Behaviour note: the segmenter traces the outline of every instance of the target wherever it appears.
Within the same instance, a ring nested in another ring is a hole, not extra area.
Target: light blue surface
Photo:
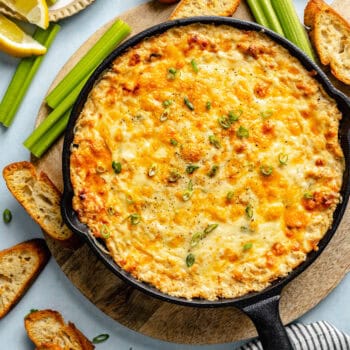
[[[16,307],[4,319],[0,320],[0,349],[13,350],[30,350],[34,348],[26,335],[23,324],[23,317],[32,309],[52,308],[60,311],[66,319],[75,322],[86,335],[91,338],[101,333],[108,333],[111,337],[107,342],[97,345],[97,349],[140,350],[146,349],[191,350],[199,349],[204,350],[223,350],[234,349],[238,344],[227,344],[207,346],[199,346],[179,345],[158,341],[134,332],[122,326],[105,315],[93,305],[73,286],[60,269],[53,258],[28,292]],[[62,28],[45,59],[28,92],[17,114],[15,121],[8,130],[0,127],[0,169],[11,162],[29,159],[29,153],[21,144],[32,130],[37,113],[44,96],[52,81],[62,66],[90,35],[108,21],[124,11],[138,4],[145,2],[144,0],[96,0],[94,4],[78,14],[60,22]],[[40,229],[28,216],[5,187],[4,180],[0,178],[0,214],[7,207],[13,212],[13,221],[6,226],[0,219],[0,250],[25,240],[36,237],[42,237]],[[301,319],[304,323],[319,320],[326,320],[333,324],[340,329],[350,334],[350,279],[348,275],[328,297]],[[17,61],[4,54],[0,54],[0,97],[3,95],[15,69]],[[301,15],[306,1],[295,1]]]

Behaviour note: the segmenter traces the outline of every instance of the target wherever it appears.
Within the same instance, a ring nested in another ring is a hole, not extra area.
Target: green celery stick
[[[35,74],[40,66],[40,65],[45,56],[32,56],[21,60],[11,81],[0,105],[0,121],[4,126],[8,127],[10,126],[21,103],[25,94],[26,93]],[[55,37],[60,29],[60,26],[56,24],[50,24],[49,28],[45,30],[38,28],[34,34],[33,38],[48,48],[50,47]]]
[[[247,0],[247,2],[252,13],[254,17],[257,22],[258,23],[268,28],[269,28],[269,24],[267,19],[261,6],[260,2],[256,0]]]
[[[272,5],[283,28],[286,38],[290,40],[307,54],[311,59],[315,60],[314,54],[311,45],[304,27],[300,22],[294,6],[292,0],[271,0]]]
[[[31,149],[30,148],[32,154],[39,158],[43,155],[48,148],[55,142],[64,131],[66,129],[69,119],[71,111],[71,109],[69,109],[69,110],[65,112],[63,116],[50,128],[49,132],[43,135],[41,139],[39,139],[37,143],[35,143]]]
[[[260,4],[264,14],[268,22],[268,28],[269,28],[282,36],[285,36],[282,28],[278,18],[273,8],[270,0],[257,0]]]
[[[53,110],[43,121],[24,142],[24,146],[31,151],[31,148],[43,138],[43,136],[50,132],[50,130],[65,113],[69,109],[71,108],[89,77],[88,76],[80,82],[61,103],[58,107]]]
[[[117,20],[102,36],[96,43],[75,66],[49,94],[46,99],[47,104],[52,108],[56,108],[79,82],[88,74],[97,67],[102,60],[129,34],[131,30],[129,26],[121,20]]]

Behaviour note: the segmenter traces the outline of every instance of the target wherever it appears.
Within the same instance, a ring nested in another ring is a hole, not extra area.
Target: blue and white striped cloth
[[[319,321],[308,325],[298,324],[293,324],[287,327],[286,328],[289,337],[295,350],[350,350],[350,337],[337,329],[326,321]],[[261,350],[263,349],[258,339],[257,339],[246,344],[238,349],[236,350]]]

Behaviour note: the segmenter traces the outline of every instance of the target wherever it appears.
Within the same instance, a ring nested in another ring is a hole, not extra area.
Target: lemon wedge
[[[29,22],[38,26],[44,29],[48,28],[49,20],[48,7],[45,0],[0,0],[0,3],[4,5],[13,11],[17,13],[23,17]]]
[[[31,37],[24,32],[16,24],[5,17],[4,15],[0,14],[0,50],[5,52],[13,56],[20,57],[24,57],[34,55],[41,55],[46,53],[46,47],[42,45],[36,41]]]

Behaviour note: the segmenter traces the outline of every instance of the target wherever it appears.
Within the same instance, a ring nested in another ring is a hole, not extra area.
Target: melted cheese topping
[[[73,206],[82,222],[87,224],[92,234],[103,239],[117,264],[137,278],[153,285],[163,292],[177,297],[214,299],[235,297],[267,287],[271,281],[287,274],[305,259],[308,252],[314,249],[332,223],[332,214],[338,202],[343,170],[343,155],[338,142],[338,123],[341,116],[334,100],[329,97],[309,72],[283,48],[261,33],[239,30],[227,26],[199,25],[195,24],[170,30],[142,42],[115,60],[110,70],[105,72],[92,90],[77,122],[71,157],[71,178],[74,190]]]

